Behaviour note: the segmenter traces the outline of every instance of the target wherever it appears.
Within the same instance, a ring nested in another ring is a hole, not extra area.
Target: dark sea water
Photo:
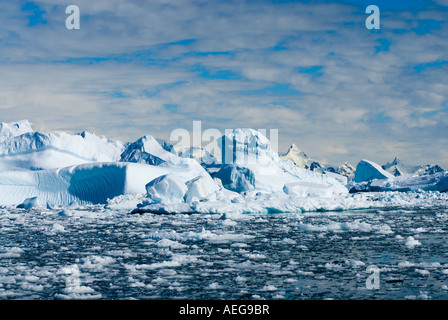
[[[230,218],[217,215],[155,215],[151,214],[131,215],[126,212],[113,212],[99,208],[65,211],[0,209],[0,299],[46,299],[277,299],[281,300],[326,299],[448,299],[448,212],[447,208],[374,210],[264,215],[242,215]]]

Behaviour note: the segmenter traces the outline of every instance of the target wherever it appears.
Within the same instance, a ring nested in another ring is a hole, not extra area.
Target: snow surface
[[[298,182],[294,183],[285,184],[283,190],[286,194],[301,197],[331,197],[333,193],[331,188],[327,186],[310,182]]]

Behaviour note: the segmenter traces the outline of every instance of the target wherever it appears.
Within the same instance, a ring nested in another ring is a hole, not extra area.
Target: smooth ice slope
[[[388,172],[383,169],[377,164],[371,161],[367,160],[363,160],[358,163],[355,173],[354,181],[357,182],[369,181],[375,179],[387,179],[395,177]]]

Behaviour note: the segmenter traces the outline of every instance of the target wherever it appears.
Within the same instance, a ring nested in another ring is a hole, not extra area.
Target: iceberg
[[[252,129],[235,129],[227,131],[225,135],[220,139],[218,144],[221,148],[222,160],[222,164],[231,164],[250,169],[253,173],[255,180],[254,188],[259,191],[268,192],[276,192],[283,191],[283,187],[288,183],[303,182],[310,182],[330,187],[335,194],[344,194],[348,193],[348,189],[336,179],[325,174],[304,169],[298,167],[291,161],[281,159],[278,154],[272,150],[271,143],[264,135],[257,131]]]
[[[98,137],[92,133],[84,132],[74,135],[63,133],[52,134],[33,131],[28,121],[22,121],[17,123],[2,124],[0,140],[0,171],[21,170],[37,170],[54,169],[69,166],[94,162],[107,162],[118,161],[124,148],[123,143],[119,141],[104,139]]]
[[[35,132],[27,120],[15,123],[1,123],[0,128],[0,205],[27,209],[65,207],[69,208],[90,205],[103,205],[110,210],[127,210],[136,213],[218,213],[227,215],[247,213],[297,212],[354,209],[388,206],[394,203],[402,204],[408,202],[423,205],[437,201],[446,204],[447,197],[445,193],[429,193],[435,191],[448,191],[448,172],[438,172],[421,176],[405,175],[395,177],[373,162],[364,159],[357,165],[355,180],[349,194],[346,176],[330,171],[321,172],[300,168],[293,162],[280,156],[273,149],[269,140],[258,131],[251,129],[241,129],[227,130],[218,143],[222,155],[221,159],[213,159],[202,149],[189,148],[170,151],[166,145],[161,145],[154,137],[147,135],[131,143],[125,143],[100,137],[86,131],[78,134]],[[69,215],[70,210],[63,209],[60,216]],[[212,164],[206,164],[204,159],[212,159]],[[379,192],[384,195],[370,196]],[[352,171],[347,164],[347,172]]]
[[[377,164],[371,161],[367,160],[361,160],[358,164],[356,168],[354,180],[357,183],[365,181],[369,181],[375,179],[389,179],[395,177],[391,173],[387,172]]]
[[[23,201],[24,202],[20,204],[16,207],[18,208],[22,208],[26,210],[32,209],[33,208],[37,208],[41,206],[37,197],[32,197],[34,198],[28,198]]]
[[[119,141],[100,138],[93,134],[85,131],[74,135],[64,133],[52,134],[33,131],[27,120],[14,123],[2,123],[0,129],[0,205],[20,205],[24,208],[30,204],[25,199],[38,199],[39,204],[68,205],[73,202],[81,204],[106,204],[108,200],[121,195],[143,194],[147,192],[145,186],[151,181],[160,176],[171,174],[186,182],[199,176],[203,177],[203,184],[213,192],[219,188],[213,179],[195,159],[183,159],[163,149],[153,137],[146,136],[131,144],[126,145]]]
[[[173,164],[179,162],[179,158],[175,155],[167,151],[158,143],[156,139],[151,136],[147,135],[142,137],[136,141],[128,145],[121,155],[120,162],[127,162],[144,163],[152,165],[159,165],[167,162]]]
[[[188,188],[184,182],[176,176],[171,174],[167,174],[156,178],[150,182],[146,185],[147,197],[152,200],[152,203],[169,203],[182,202],[186,193]]]
[[[186,182],[201,175],[201,173],[193,170],[186,170],[182,167],[170,166],[155,166],[138,163],[127,163],[113,162],[109,163],[91,163],[56,169],[33,171],[0,171],[0,205],[17,205],[23,203],[26,198],[38,197],[41,203],[47,203],[60,206],[65,206],[76,201],[79,205],[98,204],[106,204],[108,200],[121,195],[143,194],[147,193],[146,186],[150,181],[161,176],[169,174],[174,175],[179,179]],[[202,172],[210,193],[218,189],[216,183],[206,172]]]
[[[342,184],[345,185],[349,184],[348,183],[348,177],[344,175],[336,173],[329,171],[324,171],[324,174],[337,180]]]
[[[380,180],[376,179],[366,182],[354,184],[350,192],[385,192],[392,191],[405,192],[428,191],[448,192],[448,171],[446,172],[441,172],[430,175],[417,176],[413,175],[406,175],[394,177],[387,179],[382,179]]]
[[[383,169],[395,176],[400,176],[408,174],[417,175],[429,175],[433,174],[446,171],[438,165],[424,165],[414,166],[405,164],[400,160],[396,156],[393,161],[386,164],[382,166]]]
[[[218,184],[214,185],[210,188],[210,182],[208,182],[206,178],[202,175],[192,179],[186,182],[187,190],[184,196],[185,202],[204,201],[208,200],[211,194],[218,190],[219,190],[220,186]]]
[[[20,121],[11,123],[0,123],[0,141],[6,139],[14,137],[19,136],[26,133],[30,133],[34,132],[31,125],[28,120],[24,120]]]
[[[231,164],[223,165],[218,172],[212,174],[212,177],[220,179],[224,188],[237,192],[247,191],[255,189],[255,177],[253,172],[248,168],[238,166]]]

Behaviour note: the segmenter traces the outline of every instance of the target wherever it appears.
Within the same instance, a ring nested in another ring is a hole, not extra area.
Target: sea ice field
[[[62,209],[0,209],[0,299],[250,299],[274,299],[289,300],[314,299],[448,299],[448,249],[447,238],[448,206],[374,208],[370,209],[344,211],[223,215],[217,214],[184,214],[162,215],[148,213],[131,215],[127,210],[109,210],[102,206],[82,206]],[[377,288],[369,289],[366,283],[373,273],[368,270],[373,265],[377,270]]]
[[[122,142],[98,137],[92,133],[67,134],[34,131],[27,120],[0,124],[0,300],[100,299],[115,300],[140,299],[246,300],[355,299],[448,299],[448,172],[437,165],[404,166],[396,159],[383,167],[369,160],[361,160],[355,168],[347,163],[335,169],[317,164],[292,145],[286,156],[281,156],[272,148],[269,140],[259,132],[248,128],[230,130],[217,141],[220,157],[214,157],[204,148],[171,146],[147,134],[134,142]]]

